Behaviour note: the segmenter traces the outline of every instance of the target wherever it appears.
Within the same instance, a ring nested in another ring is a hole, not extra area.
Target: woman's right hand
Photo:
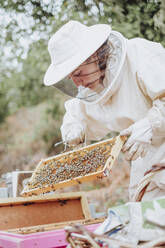
[[[84,132],[81,128],[76,125],[73,125],[72,127],[72,131],[71,129],[68,133],[62,134],[62,138],[63,142],[71,146],[73,145],[74,146],[79,145],[79,144],[84,142],[85,136]]]

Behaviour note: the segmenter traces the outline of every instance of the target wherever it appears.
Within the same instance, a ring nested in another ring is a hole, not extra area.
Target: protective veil
[[[107,48],[102,53],[103,55],[108,52],[108,61],[107,59],[108,68],[106,72],[106,74],[108,74],[103,81],[102,84],[97,84],[97,86],[92,89],[88,87],[84,87],[81,85],[77,87],[73,81],[68,77],[61,81],[55,84],[54,87],[55,87],[64,93],[68,95],[76,98],[81,100],[85,103],[91,104],[99,102],[102,99],[104,99],[107,92],[111,88],[111,84],[116,76],[119,69],[119,64],[123,63],[123,58],[125,54],[124,43],[121,39],[116,39],[117,34],[114,33],[116,32],[112,32],[109,37],[107,43]],[[110,69],[111,73],[108,73]],[[110,76],[111,78],[108,77]]]
[[[119,50],[123,52],[115,55],[119,57],[119,62],[112,67],[113,62],[108,64],[107,63],[106,75],[105,79],[109,84],[108,88],[101,98],[94,104],[90,105],[78,99],[74,99],[70,100],[65,103],[66,112],[61,129],[63,140],[66,140],[68,133],[70,138],[74,135],[76,126],[80,132],[85,134],[87,140],[98,140],[104,137],[108,132],[115,131],[119,132],[130,127],[142,119],[146,119],[145,123],[148,123],[152,130],[147,153],[144,158],[139,158],[135,161],[132,162],[131,170],[130,189],[130,199],[132,199],[134,193],[139,183],[145,172],[151,168],[153,164],[160,163],[165,157],[165,79],[164,75],[165,55],[165,49],[158,43],[139,38],[129,40],[125,39],[122,35],[117,32],[113,32],[116,42],[121,45]],[[155,179],[154,183],[157,187],[156,192],[157,197],[165,193],[165,175],[161,174],[162,176]],[[155,193],[154,188],[149,188],[150,192],[146,192],[144,199],[155,197]]]

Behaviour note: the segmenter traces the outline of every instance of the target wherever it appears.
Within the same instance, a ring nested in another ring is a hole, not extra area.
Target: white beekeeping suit
[[[126,144],[126,148],[129,152],[129,159],[135,151],[134,161],[132,161],[130,184],[130,199],[133,199],[133,195],[140,180],[146,171],[150,169],[153,164],[160,163],[165,157],[165,49],[158,43],[153,42],[138,38],[127,40],[119,32],[110,31],[108,40],[112,43],[114,48],[108,59],[104,82],[107,86],[106,91],[97,99],[92,104],[79,99],[71,99],[65,103],[66,111],[61,129],[63,141],[73,141],[77,144],[83,140],[85,135],[87,140],[97,140],[101,139],[108,133],[112,131],[121,132],[131,135]],[[158,176],[153,187],[157,187],[156,191],[152,189],[144,195],[144,199],[157,197],[165,194],[165,174],[160,182]],[[162,176],[164,172],[160,172]]]
[[[147,117],[152,125],[153,131],[153,140],[145,157],[132,162],[130,184],[130,199],[138,183],[145,172],[147,170],[155,163],[160,163],[165,157],[165,49],[159,44],[138,38],[126,40],[126,53],[124,62],[119,74],[106,96],[106,102],[103,98],[103,101],[93,105],[86,104],[78,99],[74,99],[70,100],[65,103],[66,112],[61,129],[63,137],[67,136],[68,140],[74,138],[83,136],[84,133],[87,139],[92,140],[98,140],[104,137],[108,132],[113,131],[119,132],[128,127],[132,124],[141,119]],[[153,195],[155,197],[165,193],[165,176],[164,178],[164,191]]]

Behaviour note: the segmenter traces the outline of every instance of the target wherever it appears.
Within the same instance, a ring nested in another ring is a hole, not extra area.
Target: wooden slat
[[[85,219],[90,219],[91,217],[90,211],[87,199],[85,194],[83,194],[81,198],[81,203],[84,216]]]
[[[29,227],[20,228],[12,229],[7,230],[7,232],[21,234],[28,234],[32,233],[48,231],[62,229],[66,226],[71,225],[77,224],[88,225],[94,224],[101,223],[106,219],[104,218],[94,218],[96,219],[88,218],[90,219],[82,220],[70,221],[66,222],[56,223],[52,224],[40,225]]]
[[[124,136],[120,137],[122,136],[119,136],[117,142],[116,141],[116,145],[113,146],[111,151],[111,155],[107,160],[105,164],[104,170],[105,169],[109,169],[107,170],[111,171],[115,161],[119,154],[127,138]]]
[[[85,197],[85,193],[83,192],[72,192],[68,193],[52,194],[46,195],[32,196],[28,197],[24,197],[6,198],[1,198],[0,201],[0,207],[2,206],[9,205],[13,204],[14,205],[26,203],[31,202],[37,202],[37,203],[49,201],[59,200],[76,199],[80,198],[81,197]]]

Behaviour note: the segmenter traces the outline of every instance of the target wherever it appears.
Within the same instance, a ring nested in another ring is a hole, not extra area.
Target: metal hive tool
[[[108,175],[113,165],[115,160],[119,154],[122,147],[126,139],[125,137],[117,136],[117,137],[109,139],[81,148],[48,158],[40,161],[27,185],[24,189],[21,195],[23,196],[34,195],[38,195],[42,193],[47,193],[55,190],[61,188],[77,184],[80,184],[86,181],[90,181],[98,178],[102,178],[107,175]]]

